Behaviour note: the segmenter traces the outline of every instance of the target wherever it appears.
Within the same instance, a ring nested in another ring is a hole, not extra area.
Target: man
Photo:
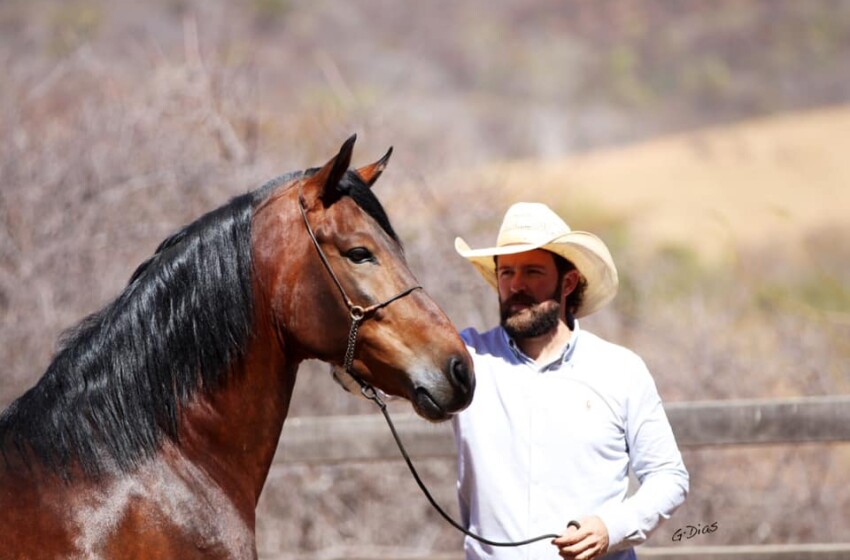
[[[506,212],[495,247],[474,250],[458,237],[454,246],[498,292],[502,325],[482,334],[470,328],[461,333],[474,360],[478,387],[471,406],[453,420],[458,456],[458,493],[462,521],[470,531],[492,541],[514,541],[554,532],[560,537],[517,548],[490,547],[466,536],[466,560],[499,559],[587,559],[599,558],[636,559],[632,547],[646,540],[647,536],[683,502],[688,490],[688,476],[650,372],[636,354],[581,329],[576,319],[597,311],[612,300],[618,288],[617,272],[605,243],[592,234],[574,231],[545,204],[519,202]],[[627,498],[629,466],[642,484],[638,491]]]

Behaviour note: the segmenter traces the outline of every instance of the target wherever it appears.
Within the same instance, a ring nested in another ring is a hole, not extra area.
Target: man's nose
[[[517,293],[525,291],[526,285],[525,279],[523,274],[517,272],[512,276],[511,281],[510,288],[512,293]]]

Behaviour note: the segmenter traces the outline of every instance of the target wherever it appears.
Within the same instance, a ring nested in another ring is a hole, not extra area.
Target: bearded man
[[[602,557],[620,560],[637,558],[634,549],[685,500],[690,481],[654,382],[643,360],[634,353],[580,328],[577,319],[598,311],[615,297],[619,277],[608,248],[596,235],[573,230],[544,203],[518,203],[507,210],[494,248],[474,249],[458,237],[454,246],[498,292],[501,324],[484,333],[469,328],[461,333],[475,364],[477,386],[472,405],[453,419],[458,461],[458,495],[462,523],[472,532],[493,541],[516,541],[547,533],[560,534],[558,538],[515,548],[490,546],[466,536],[464,545],[467,560],[592,559]],[[640,483],[640,489],[629,495],[629,469]]]

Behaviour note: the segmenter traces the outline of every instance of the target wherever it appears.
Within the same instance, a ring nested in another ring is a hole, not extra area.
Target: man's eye
[[[374,262],[375,259],[373,254],[369,250],[364,247],[356,247],[346,252],[345,255],[350,261],[356,264],[362,264],[368,262]]]

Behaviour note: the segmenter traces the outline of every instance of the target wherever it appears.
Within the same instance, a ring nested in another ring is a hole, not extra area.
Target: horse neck
[[[288,410],[299,361],[285,354],[271,325],[262,318],[270,316],[258,309],[251,341],[243,358],[233,366],[226,385],[211,395],[201,397],[186,408],[181,427],[181,445],[184,455],[207,471],[236,503],[248,515],[252,515],[271,466]]]

